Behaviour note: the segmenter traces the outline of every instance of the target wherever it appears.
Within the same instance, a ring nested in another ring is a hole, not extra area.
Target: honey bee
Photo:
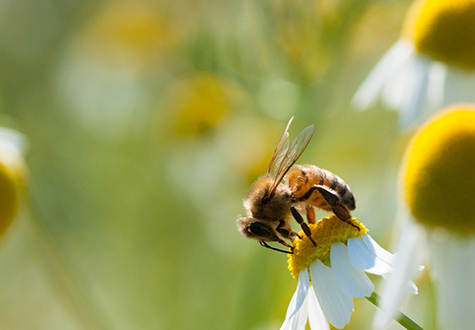
[[[310,229],[297,209],[306,208],[308,223],[315,223],[315,218],[313,206],[333,213],[340,219],[351,224],[349,211],[356,209],[354,196],[349,187],[341,178],[331,172],[313,165],[294,165],[307,146],[314,133],[315,126],[311,125],[302,130],[289,145],[289,135],[288,130],[293,119],[293,116],[288,123],[284,132],[273,154],[266,174],[257,179],[244,201],[244,205],[247,215],[237,220],[238,228],[241,233],[247,237],[258,240],[262,246],[279,252],[292,253],[292,246],[284,240],[292,241],[296,237],[300,237],[291,227],[292,218],[298,222],[306,236],[316,245],[312,238]],[[290,251],[276,248],[269,245],[265,242],[277,242],[289,248]]]

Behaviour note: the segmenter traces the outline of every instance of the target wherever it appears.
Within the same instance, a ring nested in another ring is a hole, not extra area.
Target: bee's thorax
[[[273,179],[266,177],[261,177],[253,186],[245,202],[246,206],[254,218],[271,221],[276,220],[284,220],[290,216],[290,207],[292,204],[292,195],[288,186],[280,183],[271,195],[272,184],[273,186]]]

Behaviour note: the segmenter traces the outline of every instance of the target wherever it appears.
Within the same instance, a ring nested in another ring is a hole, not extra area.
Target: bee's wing
[[[273,193],[280,182],[281,182],[285,175],[295,163],[307,146],[309,142],[313,135],[315,128],[315,124],[307,127],[298,134],[287,149],[284,155],[278,163],[274,164],[275,170],[270,173],[274,179],[274,183],[271,189],[271,193]]]
[[[276,172],[280,165],[288,149],[289,145],[289,135],[288,130],[292,122],[294,117],[292,117],[289,121],[284,132],[275,149],[268,168],[267,173],[268,174],[275,178],[277,173]]]

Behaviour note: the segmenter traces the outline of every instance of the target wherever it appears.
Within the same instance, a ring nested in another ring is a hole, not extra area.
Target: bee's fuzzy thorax
[[[260,219],[277,220],[284,220],[284,218],[290,217],[290,208],[292,201],[290,189],[286,186],[281,184],[278,185],[273,195],[269,195],[273,184],[273,179],[267,176],[263,176],[258,179],[252,187],[244,203],[245,207],[249,210],[253,217]]]

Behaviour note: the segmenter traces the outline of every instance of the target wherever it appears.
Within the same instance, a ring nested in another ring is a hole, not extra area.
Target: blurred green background
[[[296,284],[287,269],[287,256],[261,248],[257,242],[245,239],[236,229],[236,218],[245,211],[241,204],[251,183],[266,171],[271,154],[291,115],[296,115],[290,131],[291,137],[310,124],[316,124],[316,134],[298,163],[312,163],[338,174],[350,185],[358,201],[354,215],[364,222],[373,237],[389,250],[394,244],[391,234],[397,210],[397,176],[399,163],[410,132],[401,132],[397,125],[397,113],[378,108],[359,113],[350,107],[351,96],[376,62],[397,38],[409,1],[330,0],[158,1],[135,1],[6,0],[0,3],[0,125],[16,128],[28,137],[29,193],[18,219],[0,243],[0,329],[279,329]],[[431,286],[423,272],[419,284],[421,293],[403,307],[414,320],[428,327],[433,323]],[[365,300],[355,301],[355,311],[348,329],[368,328],[376,308]]]

